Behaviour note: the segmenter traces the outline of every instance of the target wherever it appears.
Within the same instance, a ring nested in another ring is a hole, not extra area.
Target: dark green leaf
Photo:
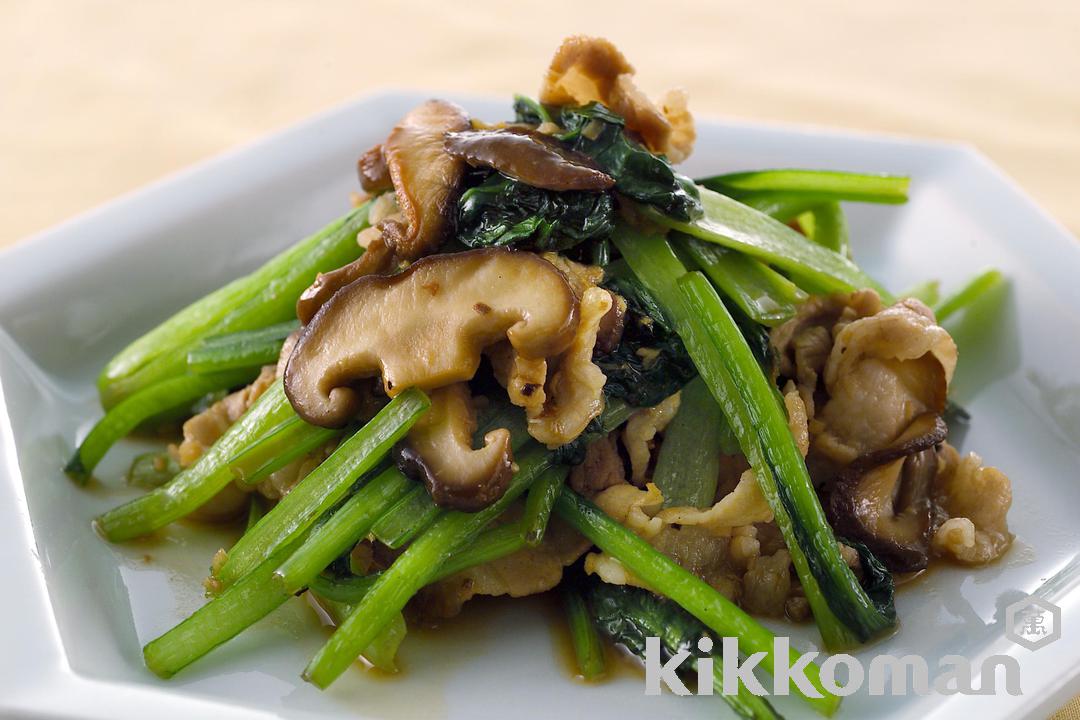
[[[644,146],[627,136],[622,118],[597,102],[581,107],[562,107],[559,113],[559,123],[566,131],[558,136],[573,149],[591,157],[606,172],[616,180],[615,190],[629,197],[657,208],[666,215],[686,221],[700,217],[703,212],[697,189],[690,179],[676,173],[666,158],[649,152]]]
[[[548,111],[541,103],[526,96],[515,94],[513,108],[517,122],[532,125],[538,125],[542,123],[551,121],[551,117]]]
[[[608,377],[604,390],[606,396],[622,398],[633,406],[648,407],[658,403],[678,390],[697,374],[695,368],[678,336],[671,328],[656,302],[640,283],[631,278],[617,275],[605,282],[606,287],[626,299],[627,303],[624,332],[620,344],[613,352],[595,357],[594,361]]]
[[[687,670],[697,668],[698,641],[705,636],[714,642],[714,681],[718,690],[722,688],[722,665],[720,643],[707,627],[672,601],[639,588],[606,584],[593,577],[582,583],[588,607],[598,631],[644,660],[647,637],[660,638],[661,661],[666,663],[669,659],[684,651],[691,653]],[[754,696],[740,683],[740,691],[735,695],[721,695],[741,717],[768,719],[780,717],[765,699]]]
[[[846,538],[837,538],[840,542],[856,550],[859,555],[862,572],[862,577],[860,583],[874,605],[882,615],[892,621],[896,620],[896,612],[894,602],[894,594],[895,590],[892,576],[884,565],[869,549],[866,545]]]
[[[457,219],[458,240],[470,247],[510,246],[540,250],[565,250],[587,240],[606,239],[610,234],[615,218],[614,200],[610,193],[578,191],[557,192],[533,187],[496,172],[490,174],[478,184],[465,191],[459,203]]]

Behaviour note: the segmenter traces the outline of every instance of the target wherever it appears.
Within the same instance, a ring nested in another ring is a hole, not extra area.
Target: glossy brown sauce
[[[464,649],[482,647],[486,641],[496,642],[487,628],[492,615],[506,613],[511,606],[515,612],[523,611],[539,616],[548,627],[552,638],[553,660],[565,676],[572,681],[587,684],[602,683],[624,677],[639,680],[645,676],[642,661],[622,646],[611,642],[602,636],[606,672],[596,678],[587,681],[579,672],[569,629],[558,592],[550,591],[526,598],[477,596],[464,605],[460,614],[454,617],[435,620],[409,617],[408,636],[398,657],[399,673],[388,673],[372,666],[360,659],[355,666],[371,679],[396,681],[408,673],[408,656],[420,657],[404,648],[412,642],[423,646],[423,654],[451,655]],[[897,590],[907,592],[920,586],[931,568],[895,576],[894,580]],[[310,595],[305,594],[328,635],[333,631],[334,625],[328,614]],[[885,637],[875,640],[872,644],[885,639],[894,633],[888,633]]]
[[[598,684],[622,677],[628,677],[640,680],[644,678],[644,667],[641,661],[621,645],[617,645],[601,635],[601,640],[604,653],[604,672],[596,678],[586,679],[580,673],[569,627],[557,592],[544,593],[543,600],[544,614],[551,630],[556,662],[565,675],[577,682],[585,684]]]
[[[302,597],[315,615],[328,640],[335,630],[337,626],[331,614],[311,592],[304,592]],[[358,658],[353,666],[364,672],[366,677],[378,680],[394,681],[400,679],[406,674],[399,654],[395,661],[398,667],[398,672],[389,672],[376,667],[367,662],[363,657]],[[412,633],[411,625],[408,633]]]
[[[530,613],[540,617],[550,629],[554,661],[567,678],[576,682],[595,684],[623,677],[639,679],[644,676],[643,666],[637,658],[623,648],[603,639],[606,672],[592,680],[585,680],[579,672],[570,634],[557,592],[549,592],[525,598],[478,596],[466,603],[458,616],[435,621],[410,618],[408,635],[397,658],[399,673],[389,673],[373,667],[361,659],[353,666],[364,672],[365,678],[394,681],[408,675],[409,657],[439,656],[452,657],[470,649],[482,649],[498,642],[488,624],[492,616],[510,611]],[[305,594],[328,636],[335,629],[330,616],[310,595]],[[417,646],[421,653],[410,652],[409,644]]]
[[[518,612],[524,603],[527,607],[526,611],[539,616],[548,627],[552,637],[553,659],[567,678],[582,683],[593,684],[619,677],[643,677],[643,666],[632,654],[602,638],[605,655],[605,673],[594,680],[586,680],[579,671],[569,629],[559,595],[557,591],[550,591],[525,598],[479,596],[466,603],[460,615],[434,624],[421,625],[417,629],[425,638],[439,642],[465,642],[481,633],[490,615],[504,610],[512,604]],[[410,625],[410,633],[415,631]]]

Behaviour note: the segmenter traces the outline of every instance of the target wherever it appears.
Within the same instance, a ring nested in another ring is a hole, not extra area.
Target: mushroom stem
[[[510,432],[504,428],[495,429],[485,435],[483,448],[473,450],[472,436],[477,426],[468,387],[465,383],[456,383],[431,392],[431,411],[410,430],[406,445],[400,452],[398,467],[405,474],[425,483],[434,502],[443,507],[474,512],[496,501],[505,492],[514,471]]]

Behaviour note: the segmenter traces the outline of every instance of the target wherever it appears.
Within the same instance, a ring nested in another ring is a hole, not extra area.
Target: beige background
[[[654,92],[679,83],[691,91],[692,109],[699,114],[836,126],[956,139],[974,143],[1000,164],[1074,233],[1080,233],[1080,204],[1074,200],[1075,179],[1080,175],[1080,1],[1027,0],[775,3],[666,0],[649,4],[598,0],[475,3],[449,0],[398,5],[388,2],[54,2],[0,0],[0,245],[7,244],[183,166],[282,127],[339,102],[379,87],[404,86],[486,93],[535,92],[542,69],[561,36],[570,32],[601,33],[614,39],[638,67],[643,85]]]
[[[980,147],[1075,233],[1080,233],[1080,205],[1074,195],[1080,173],[1080,1],[986,0],[982,2],[837,0],[813,3],[664,1],[645,4],[593,0],[477,3],[449,0],[405,4],[356,2],[19,2],[0,0],[0,247],[193,162],[275,130],[349,98],[383,87],[413,87],[505,95],[516,90],[535,93],[543,67],[562,35],[573,32],[603,34],[616,41],[638,68],[640,81],[650,92],[681,84],[691,92],[691,107],[699,115],[845,127],[962,140]]]

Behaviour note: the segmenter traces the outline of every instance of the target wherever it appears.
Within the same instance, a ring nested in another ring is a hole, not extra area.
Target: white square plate
[[[539,717],[717,717],[729,712],[718,698],[644,697],[642,680],[626,676],[594,688],[572,682],[556,660],[549,620],[537,602],[486,603],[482,619],[445,633],[413,633],[403,648],[404,675],[385,681],[354,671],[323,694],[298,679],[301,669],[326,636],[299,599],[167,683],[142,667],[140,647],[198,607],[210,554],[225,541],[177,525],[152,541],[112,547],[92,534],[90,518],[129,497],[121,473],[143,443],[125,442],[98,468],[103,487],[79,490],[60,471],[78,434],[99,414],[92,379],[109,356],[180,307],[240,274],[345,211],[357,157],[423,96],[388,94],[352,103],[251,147],[204,164],[68,223],[0,255],[0,556],[7,589],[0,600],[0,712],[55,717],[184,718],[494,716]],[[850,206],[849,216],[857,259],[895,291],[932,276],[950,289],[987,265],[1004,269],[1013,285],[994,336],[973,344],[962,339],[956,397],[974,416],[965,444],[1013,478],[1014,502],[1009,521],[1018,541],[1004,561],[983,570],[939,569],[898,594],[900,632],[862,654],[919,652],[932,662],[948,653],[977,658],[1006,652],[1020,661],[1022,696],[846,698],[839,717],[920,718],[1044,716],[1080,689],[1080,577],[1077,468],[1080,464],[1080,285],[1080,246],[977,153],[967,147],[796,129],[703,121],[688,175],[787,166],[911,174],[912,201],[901,207]],[[1062,607],[1064,639],[1035,652],[1016,646],[1004,637],[1004,607],[1033,592]],[[479,118],[508,117],[509,102],[461,100]],[[782,698],[777,707],[789,717],[802,715],[804,708]],[[791,633],[805,648],[814,636],[808,627]]]

